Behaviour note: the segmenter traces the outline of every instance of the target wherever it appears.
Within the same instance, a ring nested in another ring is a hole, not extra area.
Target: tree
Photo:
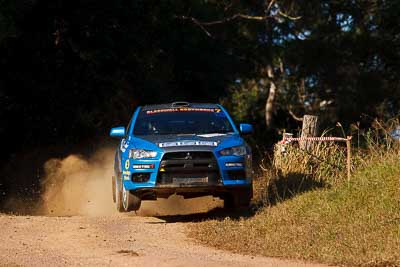
[[[277,111],[285,113],[293,119],[291,123],[301,119],[302,114],[309,113],[321,116],[322,125],[331,124],[339,120],[346,125],[352,122],[362,120],[361,116],[366,113],[370,118],[394,116],[398,111],[400,97],[398,83],[392,82],[398,77],[399,37],[395,26],[399,19],[395,15],[399,10],[399,4],[395,1],[271,1],[267,3],[260,1],[253,1],[247,4],[235,2],[226,5],[216,18],[187,18],[197,25],[209,36],[218,38],[222,30],[226,39],[231,40],[235,38],[241,40],[242,44],[234,43],[236,54],[253,64],[253,71],[245,74],[250,79],[260,80],[267,78],[269,82],[269,92],[265,106],[265,120],[267,127],[271,126],[274,117],[278,116]],[[227,38],[225,30],[233,25],[240,29]],[[237,80],[245,80],[243,76]],[[282,127],[282,124],[274,127]]]

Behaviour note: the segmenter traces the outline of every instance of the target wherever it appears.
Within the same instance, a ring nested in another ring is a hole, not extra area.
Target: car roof
[[[181,107],[202,108],[218,108],[220,107],[216,104],[208,103],[198,103],[178,102],[174,102],[172,103],[160,104],[148,105],[142,106],[142,110],[147,111],[147,110],[162,109],[174,108]]]

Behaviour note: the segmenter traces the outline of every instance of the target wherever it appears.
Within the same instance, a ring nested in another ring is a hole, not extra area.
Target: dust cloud
[[[114,214],[116,213],[112,200],[112,187],[111,178],[113,174],[114,149],[109,148],[100,150],[87,160],[79,155],[71,155],[63,159],[51,159],[45,163],[44,167],[45,173],[45,177],[43,181],[43,186],[44,192],[42,196],[43,204],[40,209],[40,213],[58,216],[79,215],[98,216]]]
[[[75,215],[92,216],[105,216],[118,214],[112,199],[112,175],[114,175],[113,167],[115,151],[115,148],[106,148],[98,151],[91,157],[87,159],[79,155],[71,155],[63,159],[52,159],[46,162],[44,166],[45,174],[43,181],[43,187],[42,204],[37,213],[53,216],[71,216]],[[183,197],[174,195],[167,199],[159,199],[156,201],[142,201],[142,205],[137,213],[130,213],[131,215],[148,216],[181,215],[206,212],[222,205],[222,201],[217,198],[210,197],[206,197],[191,199],[183,199]]]

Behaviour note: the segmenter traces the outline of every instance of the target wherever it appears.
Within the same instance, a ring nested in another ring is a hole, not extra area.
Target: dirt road
[[[311,266],[313,265],[270,258],[240,255],[205,247],[186,237],[187,226],[196,222],[187,222],[188,217],[146,217],[130,214],[128,215],[116,215],[101,217],[78,216],[66,217],[27,216],[18,216],[0,215],[0,266],[132,266]],[[179,218],[183,218],[181,222]]]
[[[111,180],[114,149],[103,149],[88,160],[76,154],[62,159],[54,159],[47,161],[44,167],[46,175],[42,180],[44,184],[42,202],[32,213],[38,216],[20,216],[0,215],[0,266],[312,266],[307,264],[268,258],[239,255],[203,246],[188,238],[186,234],[189,227],[198,221],[211,218],[208,211],[222,205],[221,201],[211,197],[185,200],[175,197],[155,202],[145,201],[137,214],[118,214],[112,201]],[[26,212],[27,203],[21,200],[11,198],[8,204],[8,209],[17,212]]]

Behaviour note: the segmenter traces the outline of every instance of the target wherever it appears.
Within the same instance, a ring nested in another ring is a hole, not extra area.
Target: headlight
[[[153,151],[146,150],[140,149],[131,149],[129,152],[129,158],[136,159],[153,158],[155,158],[157,156],[157,152]]]
[[[222,150],[219,153],[224,156],[242,156],[246,155],[246,147],[244,146],[236,146],[238,147],[233,147]]]

